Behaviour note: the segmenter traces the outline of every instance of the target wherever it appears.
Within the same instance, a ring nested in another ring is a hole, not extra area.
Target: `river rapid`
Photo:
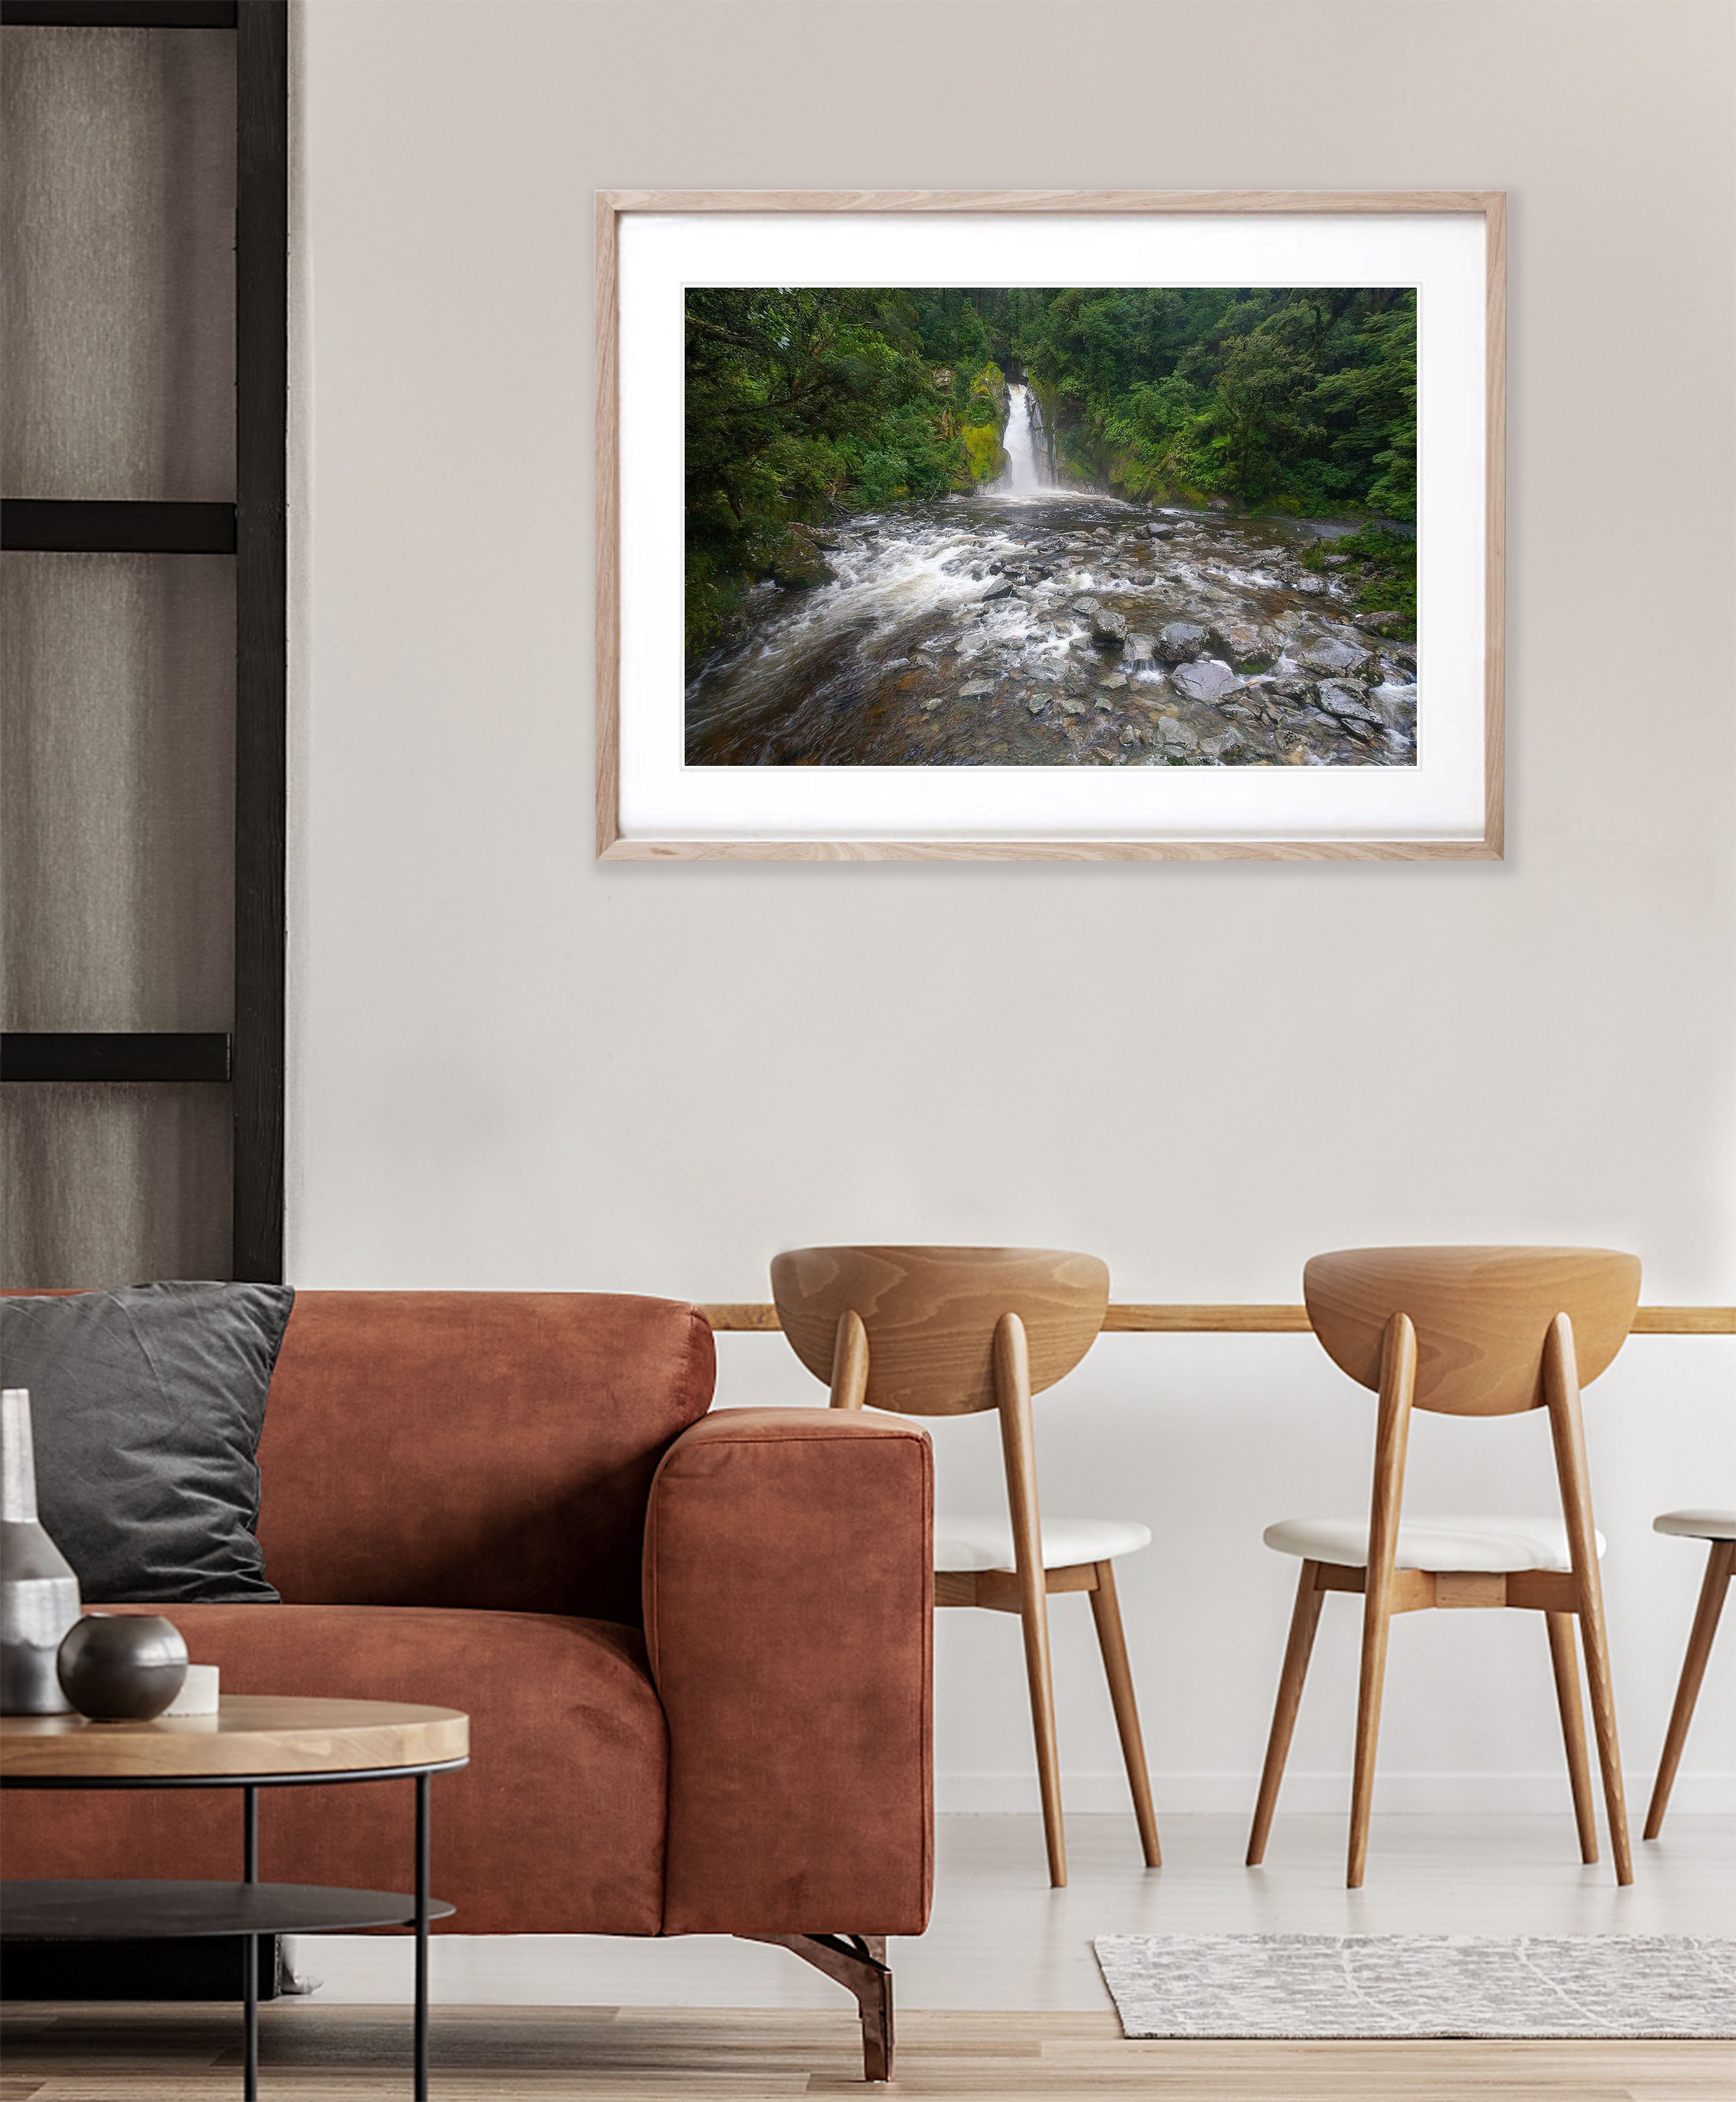
[[[799,590],[756,587],[746,640],[704,664],[687,689],[686,756],[689,765],[1409,765],[1416,757],[1416,650],[1383,633],[1392,616],[1357,617],[1347,587],[1327,568],[1313,574],[1297,559],[1307,543],[1340,529],[1221,512],[1136,506],[1107,495],[1045,485],[1041,429],[1016,388],[1008,426],[1008,476],[985,494],[895,504],[811,535],[831,579]]]

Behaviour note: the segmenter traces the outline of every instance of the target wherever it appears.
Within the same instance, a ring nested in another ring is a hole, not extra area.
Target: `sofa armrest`
[[[665,1932],[916,1934],[926,1927],[932,1885],[932,1452],[924,1431],[895,1417],[814,1408],[716,1410],[683,1434],[664,1456],[652,1488],[645,1538],[644,1622],[650,1664],[669,1724],[670,1764]]]

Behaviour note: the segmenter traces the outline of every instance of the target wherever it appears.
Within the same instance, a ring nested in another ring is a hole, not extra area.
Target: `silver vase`
[[[38,1521],[29,1390],[19,1388],[0,1391],[0,1714],[67,1714],[72,1709],[57,1677],[56,1656],[62,1639],[81,1616],[79,1585],[73,1570]]]

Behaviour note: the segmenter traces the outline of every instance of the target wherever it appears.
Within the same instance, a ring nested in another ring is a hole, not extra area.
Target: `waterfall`
[[[1008,463],[998,486],[1008,493],[1019,494],[1051,486],[1040,410],[1035,398],[1024,383],[1012,383],[1008,389],[1008,412],[1002,440]]]

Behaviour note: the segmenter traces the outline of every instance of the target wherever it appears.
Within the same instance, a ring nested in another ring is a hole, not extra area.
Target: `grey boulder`
[[[1207,639],[1204,627],[1193,623],[1178,622],[1164,626],[1155,640],[1154,654],[1164,663],[1181,663],[1202,655]]]
[[[1274,662],[1279,652],[1279,640],[1271,630],[1253,622],[1233,621],[1212,626],[1209,637],[1226,660],[1242,671],[1264,671]]]
[[[1382,718],[1367,706],[1366,695],[1362,691],[1335,681],[1322,681],[1316,689],[1317,704],[1326,712],[1346,722],[1379,723]]]
[[[1218,660],[1202,659],[1180,665],[1170,675],[1176,689],[1188,698],[1198,702],[1214,703],[1238,689],[1240,683],[1232,668]]]
[[[1316,673],[1336,677],[1358,672],[1369,663],[1371,652],[1339,636],[1320,636],[1293,646],[1290,653],[1297,663]]]
[[[785,591],[804,591],[820,588],[836,581],[833,570],[821,559],[817,551],[797,543],[794,552],[781,555],[773,564],[771,573],[773,583]]]

